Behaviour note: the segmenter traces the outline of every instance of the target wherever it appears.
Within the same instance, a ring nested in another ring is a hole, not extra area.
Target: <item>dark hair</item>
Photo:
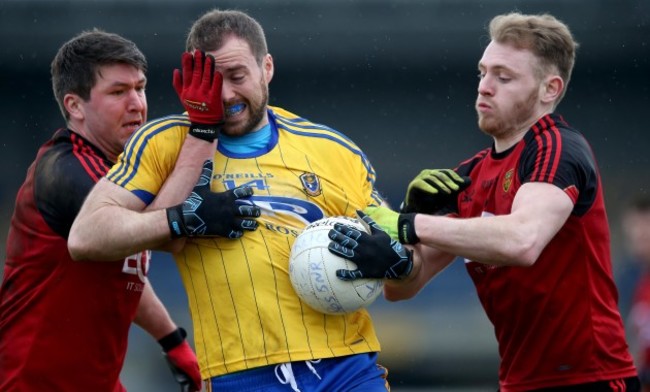
[[[490,39],[496,42],[513,45],[517,48],[530,50],[540,61],[540,68],[536,71],[542,76],[556,71],[563,80],[565,85],[562,93],[555,103],[556,106],[561,100],[566,92],[571,76],[575,61],[576,51],[579,45],[574,39],[567,25],[549,14],[531,15],[526,15],[518,13],[511,13],[497,16],[492,19],[489,25]]]
[[[215,51],[221,48],[225,39],[233,35],[246,41],[250,48],[252,53],[258,64],[261,64],[264,57],[268,52],[266,40],[264,32],[260,24],[254,19],[245,13],[234,10],[224,10],[214,9],[202,15],[192,26],[187,38],[186,45],[187,51],[191,52],[195,50],[208,51]]]
[[[74,37],[61,46],[51,64],[52,87],[55,98],[66,121],[69,119],[69,114],[64,106],[64,96],[69,93],[74,93],[86,101],[90,99],[90,93],[96,82],[98,69],[102,66],[116,64],[124,64],[131,65],[146,73],[147,67],[146,58],[133,42],[119,35],[96,29],[85,31]]]

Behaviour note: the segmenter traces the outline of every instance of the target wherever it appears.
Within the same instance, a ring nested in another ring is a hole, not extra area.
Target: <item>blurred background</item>
[[[596,153],[604,181],[617,275],[626,267],[619,222],[622,205],[632,194],[647,193],[650,185],[650,126],[645,116],[650,110],[650,0],[428,0],[241,0],[237,1],[157,0],[64,1],[2,0],[0,6],[0,109],[4,122],[0,144],[0,228],[2,253],[16,193],[39,146],[64,124],[51,91],[49,65],[59,46],[78,32],[96,27],[120,34],[136,42],[149,60],[148,93],[150,119],[182,110],[171,85],[172,69],[178,67],[186,33],[197,16],[214,7],[243,9],[264,26],[277,71],[271,84],[271,103],[346,133],[362,147],[378,171],[377,186],[392,204],[398,205],[411,178],[424,168],[452,167],[492,142],[478,130],[473,106],[478,81],[476,64],[487,41],[485,26],[494,15],[515,10],[527,13],[549,12],[568,23],[581,45],[572,81],[558,112],[586,135]],[[383,346],[380,362],[389,368],[392,390],[496,390],[498,358],[492,327],[484,315],[462,263],[456,261],[411,302],[387,303],[380,298],[371,308]],[[178,391],[154,341],[135,326],[130,337],[130,348],[122,377],[130,391]],[[150,273],[152,283],[178,323],[191,330],[185,295],[172,258],[157,252]],[[634,277],[619,280],[623,307]]]

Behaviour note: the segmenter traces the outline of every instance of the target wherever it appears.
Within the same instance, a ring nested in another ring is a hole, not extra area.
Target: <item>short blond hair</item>
[[[564,89],[556,104],[562,99],[567,89],[575,62],[576,52],[579,45],[575,40],[567,25],[550,14],[527,15],[514,12],[494,17],[489,24],[488,30],[492,41],[499,43],[512,45],[517,48],[530,50],[540,61],[540,65],[537,76],[541,77],[553,72],[557,72],[564,82]]]

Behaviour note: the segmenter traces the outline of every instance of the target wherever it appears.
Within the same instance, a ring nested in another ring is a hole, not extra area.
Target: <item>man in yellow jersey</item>
[[[174,254],[187,293],[194,326],[195,346],[202,374],[211,391],[320,391],[387,391],[386,370],[376,362],[380,346],[367,310],[341,315],[326,315],[313,310],[299,300],[290,283],[288,261],[292,242],[306,225],[325,216],[354,216],[356,210],[384,202],[375,189],[375,171],[360,148],[344,135],[326,126],[312,122],[278,107],[268,106],[268,86],[274,74],[274,66],[262,28],[253,18],[239,11],[212,10],[200,17],[191,28],[187,40],[187,50],[182,59],[182,71],[175,71],[174,86],[184,100],[187,114],[155,120],[144,126],[134,135],[120,161],[90,194],[72,230],[70,237],[83,240],[86,249],[75,249],[79,258],[89,253],[96,257],[109,257],[103,252],[126,251],[177,236],[175,223],[184,219],[164,211],[155,215],[137,211],[143,195],[156,195],[174,166],[188,131],[218,137],[218,144],[211,157],[196,156],[196,160],[213,159],[204,168],[204,178],[211,178],[211,191],[222,192],[246,185],[255,191],[246,202],[261,209],[257,230],[247,231],[237,238],[190,236],[182,249]],[[200,99],[189,99],[193,88],[186,88],[195,80],[213,80],[212,70],[223,77],[220,97],[225,109],[225,121],[219,128],[198,117],[202,109],[210,110],[210,95]],[[88,234],[89,221],[84,216],[94,216],[95,232],[112,233],[98,238]],[[392,269],[391,278],[400,278],[411,266],[405,263]],[[138,230],[158,230],[167,234],[156,238],[152,234],[135,235]],[[197,211],[193,219],[199,221],[211,211]],[[133,235],[119,234],[126,230]]]

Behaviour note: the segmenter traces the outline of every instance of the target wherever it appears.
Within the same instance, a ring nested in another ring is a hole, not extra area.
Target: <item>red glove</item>
[[[188,113],[191,124],[189,134],[210,142],[217,138],[218,133],[224,121],[224,108],[222,98],[222,92],[223,78],[220,72],[215,70],[214,57],[210,55],[206,55],[201,51],[195,51],[193,55],[187,51],[182,54],[182,71],[174,68],[173,77],[173,86],[185,109]]]
[[[202,381],[196,356],[189,344],[185,339],[186,335],[186,331],[182,328],[178,328],[177,330],[164,337],[158,341],[161,345],[163,349],[165,357],[175,379],[181,386],[181,392],[197,392],[202,390]]]

